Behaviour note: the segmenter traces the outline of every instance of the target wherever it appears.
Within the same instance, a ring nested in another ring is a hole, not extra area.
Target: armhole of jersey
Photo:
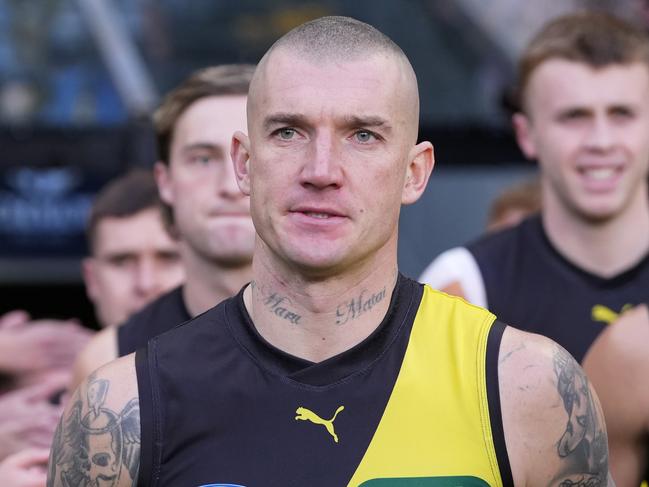
[[[496,320],[491,327],[488,337],[486,355],[486,370],[485,368],[486,379],[487,397],[489,409],[489,414],[494,447],[502,481],[504,487],[514,486],[512,473],[505,441],[500,399],[498,375],[498,364],[499,352],[502,338],[506,325],[501,322]]]
[[[135,485],[153,485],[152,480],[152,471],[154,451],[153,408],[152,393],[149,368],[148,365],[148,347],[143,347],[135,352],[135,362],[138,387],[140,411],[140,461],[137,484]]]

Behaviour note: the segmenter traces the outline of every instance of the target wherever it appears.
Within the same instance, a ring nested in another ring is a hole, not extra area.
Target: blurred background
[[[79,260],[85,255],[84,226],[94,194],[110,179],[133,166],[151,167],[156,157],[148,118],[162,95],[197,68],[221,63],[256,62],[278,36],[307,20],[324,15],[348,15],[370,23],[388,35],[407,53],[418,75],[422,104],[420,137],[434,142],[437,165],[426,193],[419,203],[403,209],[399,258],[402,271],[416,278],[437,253],[479,235],[484,229],[489,203],[503,188],[535,175],[535,163],[524,161],[514,141],[509,124],[506,93],[513,81],[514,61],[523,46],[544,21],[559,14],[585,7],[605,8],[649,26],[646,1],[521,0],[359,0],[351,1],[171,0],[0,0],[0,313],[17,308],[27,309],[35,317],[79,318],[91,327],[96,323],[81,280]]]

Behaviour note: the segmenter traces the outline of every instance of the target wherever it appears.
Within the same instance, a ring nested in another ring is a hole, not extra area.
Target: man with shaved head
[[[604,485],[608,480],[606,436],[596,398],[580,368],[568,354],[547,339],[523,333],[497,322],[492,314],[407,279],[397,270],[398,219],[401,205],[413,203],[422,195],[433,167],[433,149],[429,142],[417,143],[418,93],[415,75],[405,55],[393,42],[369,25],[344,17],[325,17],[300,26],[278,41],[263,58],[254,75],[248,101],[248,134],[234,133],[231,152],[240,189],[249,196],[257,237],[253,261],[253,280],[240,293],[191,321],[150,341],[147,347],[102,368],[81,385],[64,414],[50,461],[49,485],[73,485],[67,479],[103,480],[114,486],[227,485],[365,486],[448,485]]]

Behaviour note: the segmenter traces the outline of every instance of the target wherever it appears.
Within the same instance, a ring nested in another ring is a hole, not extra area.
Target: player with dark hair
[[[161,295],[181,283],[185,275],[179,257],[178,243],[168,232],[163,221],[161,204],[152,172],[144,169],[136,169],[110,182],[98,195],[93,204],[87,227],[87,238],[91,255],[83,260],[83,272],[87,293],[94,305],[98,321],[102,327],[113,327],[124,322],[127,318]]]
[[[230,160],[229,149],[232,132],[246,127],[245,103],[254,66],[242,64],[216,66],[197,71],[166,96],[154,115],[154,120],[159,156],[155,171],[166,222],[172,233],[180,239],[180,259],[186,275],[185,283],[165,294],[117,328],[104,330],[83,351],[75,367],[74,386],[100,366],[120,356],[126,355],[145,345],[148,339],[192,318],[219,302],[235,294],[251,278],[251,263],[254,240],[254,230],[250,219],[248,198],[238,189]]]

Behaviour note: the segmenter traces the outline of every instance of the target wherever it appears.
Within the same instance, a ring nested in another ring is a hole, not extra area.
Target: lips
[[[582,164],[577,167],[578,173],[583,183],[587,189],[598,192],[609,191],[615,188],[624,171],[624,164]]]
[[[344,217],[346,216],[342,212],[337,209],[329,207],[320,207],[302,206],[290,209],[288,213],[294,213],[301,214],[310,218],[326,220],[326,219]]]

